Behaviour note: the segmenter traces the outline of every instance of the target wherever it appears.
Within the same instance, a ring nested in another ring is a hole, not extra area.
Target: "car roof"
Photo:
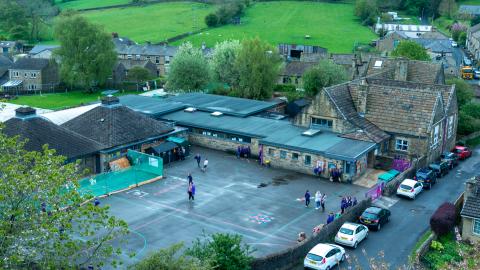
[[[441,154],[447,156],[452,155],[456,155],[454,153],[450,152],[444,152]]]
[[[382,209],[383,208],[375,207],[371,207],[367,208],[364,212],[366,212],[374,214],[378,214]]]
[[[416,172],[419,173],[428,173],[432,171],[431,169],[425,167],[420,169]]]
[[[459,149],[462,150],[468,148],[464,146],[455,146],[455,149]]]
[[[417,182],[417,181],[410,179],[406,179],[402,181],[401,184],[404,184],[412,186],[416,184]]]
[[[340,227],[342,228],[351,229],[349,230],[354,230],[358,228],[360,226],[364,226],[356,223],[347,222],[345,223]]]
[[[321,243],[313,247],[309,252],[315,254],[315,255],[324,256],[331,250],[336,247],[334,245]]]

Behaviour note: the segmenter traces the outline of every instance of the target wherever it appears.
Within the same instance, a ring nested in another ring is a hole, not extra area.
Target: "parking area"
[[[227,153],[200,148],[193,148],[191,156],[186,160],[170,164],[165,167],[165,179],[102,199],[102,205],[109,205],[113,215],[123,219],[128,223],[132,233],[128,236],[127,243],[121,247],[127,252],[133,252],[137,255],[132,258],[124,258],[127,263],[133,263],[152,251],[183,241],[188,246],[196,237],[201,237],[203,233],[209,234],[218,232],[239,234],[243,236],[244,241],[255,249],[255,256],[269,254],[289,247],[296,244],[297,233],[303,231],[310,235],[313,227],[325,222],[329,211],[339,211],[341,196],[355,196],[360,200],[364,198],[366,188],[355,185],[336,183],[323,179],[282,170],[263,167],[253,160],[239,159]],[[307,188],[313,196],[317,190],[327,194],[326,211],[315,210],[313,197],[310,207],[306,208],[302,199]],[[191,171],[196,188],[195,202],[188,201],[187,187],[188,183],[187,176]],[[204,160],[206,156],[210,162],[205,174],[198,168],[193,156],[199,152]],[[262,183],[267,185],[263,187],[257,187]]]

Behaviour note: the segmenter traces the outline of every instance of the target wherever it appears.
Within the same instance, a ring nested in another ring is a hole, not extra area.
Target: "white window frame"
[[[476,235],[480,235],[480,219],[473,219],[472,226],[472,233]],[[475,227],[477,226],[478,227],[478,231],[475,231]]]
[[[32,72],[31,75],[32,80],[33,79],[37,77],[37,73],[36,72]]]
[[[130,60],[132,59],[132,55],[127,55],[127,59]]]
[[[156,64],[160,64],[160,57],[158,56],[155,57],[155,62]]]
[[[449,115],[448,122],[448,138],[451,138],[453,134],[453,128],[455,117],[454,119],[455,115],[451,115],[450,117]]]
[[[287,151],[283,150],[280,150],[280,158],[283,159],[287,159],[287,155],[288,155]]]
[[[409,141],[405,139],[399,138],[395,140],[395,150],[398,151],[408,151],[409,145]],[[407,149],[402,149],[405,147]]]
[[[434,147],[438,145],[439,141],[440,125],[436,125],[433,129],[432,134],[432,147]]]

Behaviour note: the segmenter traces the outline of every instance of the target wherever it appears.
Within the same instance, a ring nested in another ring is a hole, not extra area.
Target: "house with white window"
[[[451,150],[455,144],[458,115],[455,86],[444,84],[443,70],[441,66],[432,63],[400,59],[372,58],[366,70],[365,77],[342,84],[326,88],[319,92],[309,107],[306,108],[293,119],[296,125],[318,129],[324,129],[339,133],[346,138],[358,139],[375,143],[377,151],[368,155],[367,163],[373,166],[376,155],[380,155],[410,159],[425,157],[427,164],[439,158],[442,152]]]
[[[461,212],[462,222],[462,237],[471,241],[480,242],[480,176],[477,176],[467,180],[466,184],[466,188],[464,194],[464,204]]]
[[[25,94],[32,93],[36,91],[51,90],[58,86],[59,82],[59,75],[58,66],[55,61],[50,59],[32,58],[19,58],[9,69],[9,79],[6,83],[2,84],[2,91],[13,94]]]

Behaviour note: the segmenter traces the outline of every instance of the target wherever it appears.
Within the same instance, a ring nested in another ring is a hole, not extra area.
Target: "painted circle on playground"
[[[274,218],[268,215],[264,214],[257,214],[248,217],[248,221],[253,222],[251,223],[262,224],[266,224],[272,221],[273,221]]]

